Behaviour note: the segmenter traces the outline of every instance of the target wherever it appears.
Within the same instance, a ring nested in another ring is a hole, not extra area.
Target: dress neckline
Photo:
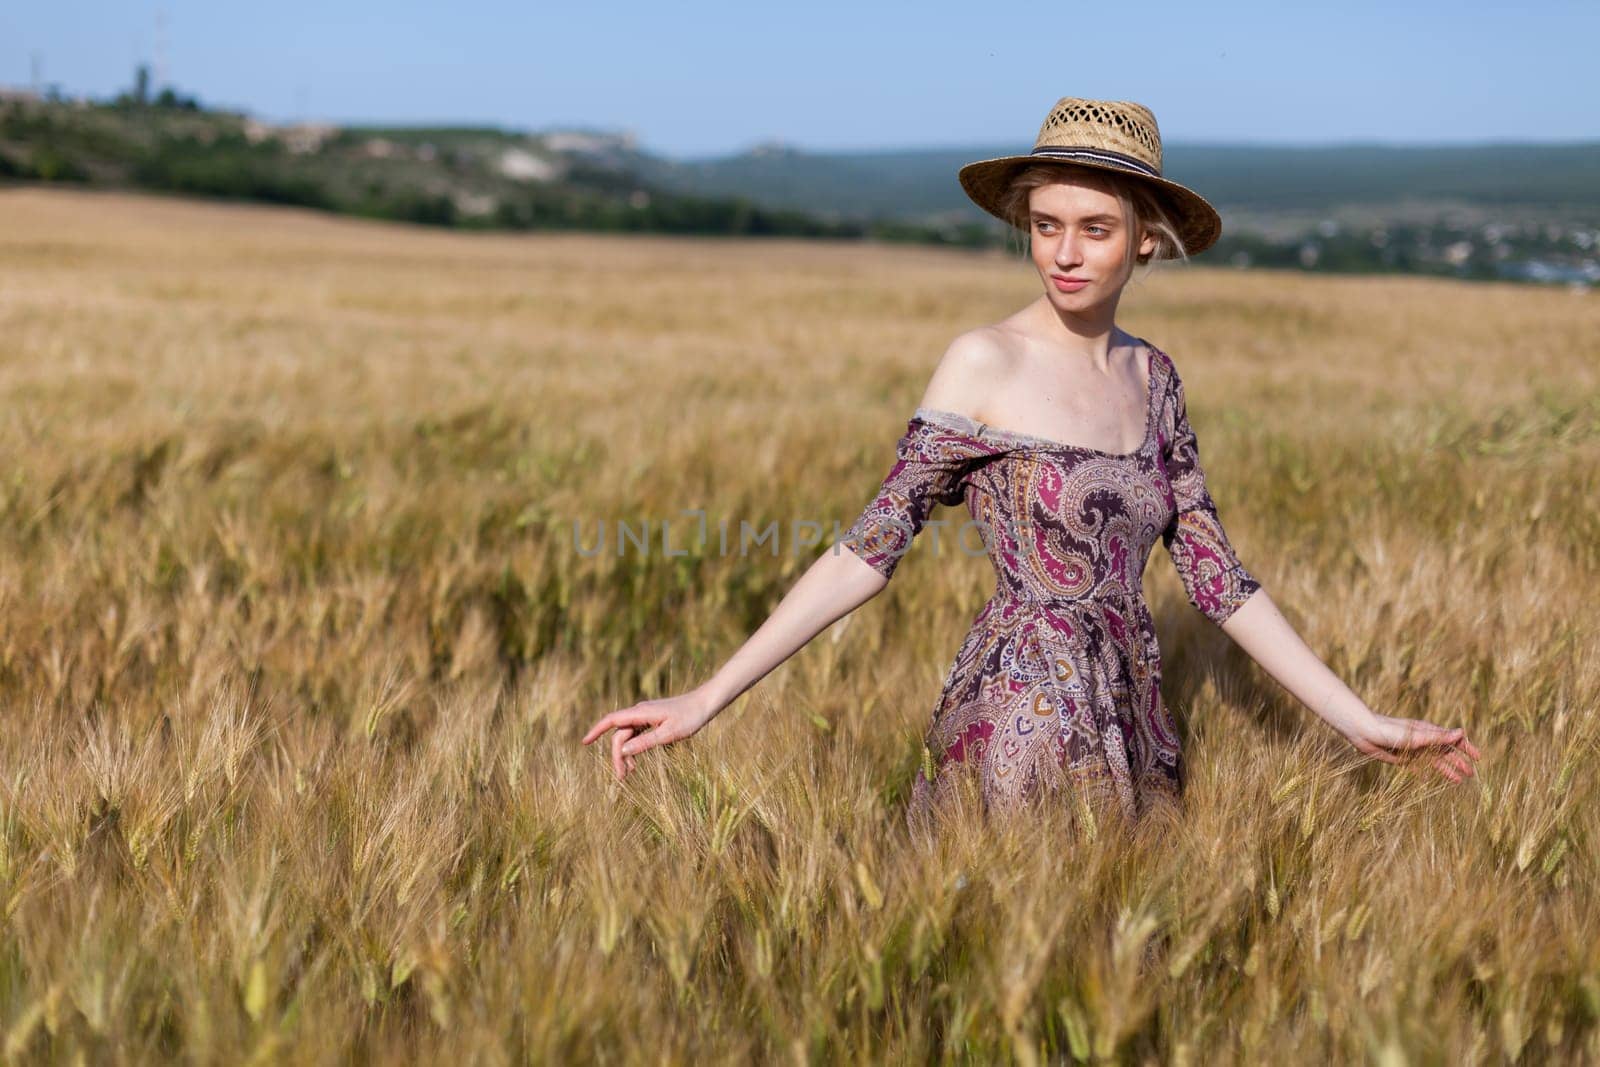
[[[1069,443],[1046,437],[993,426],[961,413],[931,407],[917,407],[913,417],[927,423],[938,425],[980,438],[1013,442],[1022,450],[1048,452],[1075,452],[1111,459],[1130,459],[1142,454],[1154,436],[1156,363],[1154,346],[1144,343],[1147,354],[1147,382],[1144,436],[1139,445],[1129,452],[1112,452]]]

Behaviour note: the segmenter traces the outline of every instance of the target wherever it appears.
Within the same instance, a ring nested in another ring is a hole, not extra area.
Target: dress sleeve
[[[896,446],[895,460],[874,497],[839,541],[888,580],[924,525],[935,504],[957,504],[963,499],[965,474],[976,454],[968,438],[914,416]]]
[[[1197,439],[1187,417],[1185,390],[1174,366],[1168,362],[1171,385],[1169,399],[1173,405],[1174,417],[1171,439],[1164,448],[1163,459],[1176,502],[1176,513],[1162,535],[1162,539],[1192,605],[1219,626],[1260,587],[1259,581],[1242,566],[1219,519],[1217,509],[1207,487],[1200,459]]]

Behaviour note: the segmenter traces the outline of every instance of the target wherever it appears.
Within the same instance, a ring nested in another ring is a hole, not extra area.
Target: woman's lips
[[[1052,276],[1053,283],[1059,291],[1068,292],[1077,291],[1090,283],[1085,279],[1074,279],[1070,280],[1057,276]]]

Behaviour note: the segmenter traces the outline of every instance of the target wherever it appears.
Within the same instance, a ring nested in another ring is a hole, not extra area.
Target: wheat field
[[[885,593],[829,629],[687,742],[647,754],[624,783],[579,736],[604,711],[699,684],[756,627],[821,548],[750,552],[580,551],[599,523],[680,520],[849,523],[875,492],[928,375],[951,336],[1033,300],[1038,279],[1015,255],[817,242],[451,233],[284,209],[14,187],[0,191],[0,697],[0,1047],[7,1062],[767,1062],[1472,1063],[1600,1061],[1600,892],[1597,888],[1600,527],[1600,305],[1595,296],[1496,284],[1166,268],[1129,285],[1117,322],[1166,350],[1182,369],[1210,483],[1235,548],[1311,646],[1378,711],[1465,727],[1484,757],[1459,785],[1422,766],[1365,763],[1190,607],[1161,547],[1145,573],[1189,774],[1184,816],[1122,835],[1036,818],[915,837],[900,816],[929,711],[966,624],[993,587],[985,559],[915,546]]]

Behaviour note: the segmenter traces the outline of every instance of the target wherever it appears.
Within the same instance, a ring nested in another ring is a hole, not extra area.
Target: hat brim
[[[1034,155],[1014,155],[977,161],[964,165],[958,173],[960,184],[970,199],[987,213],[1016,228],[1026,230],[1000,211],[999,203],[1017,172],[1027,166],[1037,164],[1080,167],[1104,171],[1147,184],[1164,196],[1172,210],[1185,253],[1192,257],[1214,245],[1221,235],[1221,218],[1215,208],[1199,194],[1177,182],[1114,166],[1082,161],[1057,160]],[[1174,250],[1159,258],[1178,259]]]

